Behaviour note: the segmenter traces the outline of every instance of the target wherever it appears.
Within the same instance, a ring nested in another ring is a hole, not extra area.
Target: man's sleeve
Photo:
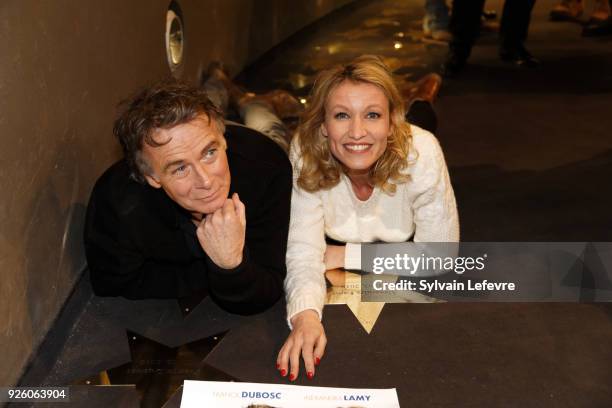
[[[145,255],[141,240],[134,236],[136,227],[131,224],[137,224],[142,216],[136,211],[119,211],[107,194],[94,189],[88,206],[85,229],[85,247],[93,291],[100,296],[121,296],[131,299],[154,298],[178,298],[187,296],[204,287],[206,266],[204,260],[196,260],[188,263],[170,262],[162,257],[158,259]],[[151,233],[141,229],[136,233],[143,234]]]
[[[209,293],[220,306],[233,313],[250,314],[262,311],[276,303],[283,293],[283,283],[286,273],[285,257],[288,234],[292,175],[288,159],[275,175],[269,178],[261,204],[254,212],[254,219],[247,218],[246,240],[242,263],[234,269],[229,270],[220,268],[208,259],[209,275]]]

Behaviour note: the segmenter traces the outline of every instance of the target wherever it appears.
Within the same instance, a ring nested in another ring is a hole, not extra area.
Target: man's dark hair
[[[197,88],[175,80],[165,80],[144,89],[128,100],[121,103],[122,111],[114,123],[113,133],[118,138],[123,150],[124,156],[131,170],[131,177],[139,182],[144,183],[145,179],[144,175],[150,172],[149,166],[142,157],[143,142],[155,148],[164,144],[154,140],[154,132],[158,129],[168,129],[191,121],[202,115],[206,116],[211,124],[214,123],[223,134],[224,130],[223,116],[221,112],[209,99],[204,90]]]

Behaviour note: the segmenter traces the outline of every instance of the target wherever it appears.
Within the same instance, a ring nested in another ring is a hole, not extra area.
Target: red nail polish
[[[286,370],[285,369],[281,369],[280,374],[283,378],[286,374]]]
[[[321,359],[318,357],[316,357],[315,360],[315,364],[317,367],[320,363]]]
[[[309,380],[313,380],[312,379],[314,376],[313,372],[309,372],[311,371],[307,372],[307,376]]]
[[[276,363],[276,368],[279,369],[280,368],[280,364],[278,363]]]
[[[292,373],[289,377],[290,382],[291,381],[294,381],[296,378],[297,377],[293,374]]]

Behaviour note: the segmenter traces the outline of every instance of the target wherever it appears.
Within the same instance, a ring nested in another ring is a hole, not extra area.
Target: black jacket
[[[289,221],[292,178],[291,166],[285,153],[273,142],[254,130],[239,126],[227,126],[225,135],[228,145],[227,152],[231,176],[230,196],[236,191],[245,205],[247,222],[245,248],[241,265],[230,270],[220,268],[211,261],[201,248],[196,236],[196,228],[187,212],[169,198],[163,190],[138,183],[130,178],[127,164],[122,160],[110,167],[95,184],[88,207],[85,230],[86,253],[94,292],[101,296],[123,296],[130,299],[151,298],[179,298],[205,291],[222,307],[230,312],[246,314],[259,312],[275,303],[283,293],[283,283],[286,273],[285,258]]]

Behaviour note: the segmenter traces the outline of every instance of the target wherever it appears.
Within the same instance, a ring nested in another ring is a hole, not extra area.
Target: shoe
[[[239,108],[247,104],[252,103],[263,103],[269,106],[280,119],[293,118],[298,117],[302,112],[304,108],[303,104],[296,98],[287,91],[280,89],[276,89],[264,94],[245,93],[238,101]]]
[[[446,61],[442,64],[441,71],[443,76],[449,78],[455,77],[464,69],[467,62],[467,57],[464,57],[455,51],[449,51]]]
[[[602,21],[600,20],[590,20],[583,28],[582,32],[582,36],[589,37],[612,35],[612,16],[607,19]]]
[[[582,1],[572,0],[562,0],[559,4],[555,5],[550,12],[549,17],[551,21],[577,21],[583,12],[583,6]]]
[[[503,47],[500,51],[500,57],[502,61],[514,63],[516,65],[521,67],[532,68],[539,66],[540,62],[528,52],[528,51],[522,46],[514,50],[511,50]]]
[[[414,101],[426,101],[433,105],[442,83],[442,78],[437,73],[429,73],[421,78],[407,89],[402,90],[402,95],[406,101],[406,105],[410,107]]]
[[[303,104],[295,97],[290,93],[282,89],[278,89],[266,93],[263,97],[270,102],[278,116],[282,119],[300,116],[304,108]]]

